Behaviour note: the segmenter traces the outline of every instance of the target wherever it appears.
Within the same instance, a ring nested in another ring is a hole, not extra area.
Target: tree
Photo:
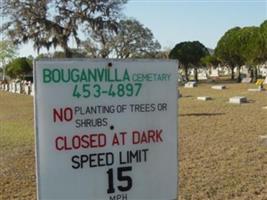
[[[12,59],[16,56],[16,46],[13,45],[11,41],[5,40],[1,41],[0,42],[0,58],[2,67],[3,75],[2,80],[5,80],[5,72],[6,64]]]
[[[240,27],[236,27],[227,31],[222,37],[217,44],[217,46],[215,49],[215,55],[225,64],[230,67],[231,71],[231,79],[234,80],[234,68],[237,67],[240,71],[240,67],[246,62],[244,62],[244,58],[240,51],[240,47],[241,43],[240,44],[239,36],[241,28]],[[240,79],[240,73],[238,73],[238,79]]]
[[[72,53],[69,47],[69,41],[73,36],[78,46],[80,43],[80,38],[78,31],[85,27],[87,31],[96,30],[101,30],[108,27],[109,30],[116,31],[118,20],[122,6],[128,1],[126,0],[92,0],[88,1],[80,0],[23,0],[25,1],[17,0],[3,0],[2,5],[3,14],[7,17],[7,21],[3,26],[1,31],[5,31],[5,32],[15,44],[25,43],[29,40],[32,40],[34,44],[34,49],[35,47],[39,53],[40,48],[44,47],[48,49],[48,51],[51,46],[63,48],[66,57],[71,57]]]
[[[161,48],[161,46],[157,40],[155,40],[153,34],[149,28],[145,27],[140,23],[136,20],[121,20],[120,23],[121,24],[119,32],[115,40],[115,51],[118,58],[133,58],[148,57]]]
[[[225,63],[231,68],[232,72],[232,79],[234,79],[234,68],[237,67],[238,71],[238,83],[241,79],[240,74],[240,67],[245,64],[249,66],[252,70],[253,80],[255,82],[257,78],[257,65],[266,61],[267,57],[267,44],[266,46],[267,38],[267,30],[267,20],[259,27],[246,27],[242,28],[236,27],[231,29],[227,31],[224,35],[219,41],[215,50],[215,54]]]
[[[265,61],[266,61],[267,55],[267,49],[265,45],[265,39],[264,35],[259,27],[244,27],[240,31],[239,36],[240,44],[239,48],[240,50],[240,54],[244,57],[244,61],[246,65],[251,66],[252,70],[253,70],[253,74],[252,79],[253,77],[253,82],[256,82],[258,75],[257,70],[258,72],[257,66]]]
[[[211,67],[217,67],[221,62],[219,58],[214,55],[208,55],[204,57],[201,59],[201,64],[210,68]]]
[[[12,78],[19,78],[23,79],[27,74],[32,73],[32,60],[29,59],[24,57],[20,57],[13,60],[7,65],[7,74]]]
[[[260,25],[260,29],[262,36],[263,34],[265,46],[266,52],[265,50],[266,53],[267,54],[267,20],[266,20]],[[265,57],[266,56],[265,59],[266,60],[267,60],[267,56],[266,54]]]
[[[187,42],[182,42],[176,45],[171,51],[169,55],[169,58],[174,59],[178,59],[180,63],[180,65],[184,68],[186,81],[188,81],[189,80],[188,75],[188,70],[190,66],[193,66],[195,73],[195,78],[196,82],[198,80],[197,75],[197,68],[200,63],[201,59],[206,56],[209,55],[208,49],[201,43],[199,41],[195,41],[191,42],[189,41]]]
[[[121,20],[118,27],[117,32],[112,32],[107,29],[101,30],[93,30],[92,33],[88,39],[82,43],[83,47],[88,54],[89,57],[100,57],[104,58],[108,57],[125,58],[136,58],[153,57],[156,52],[158,52],[161,47],[158,41],[154,39],[153,33],[147,28],[136,20],[127,19],[125,20]]]

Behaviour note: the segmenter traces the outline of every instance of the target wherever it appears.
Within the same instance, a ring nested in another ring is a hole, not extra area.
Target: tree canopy
[[[255,26],[241,28],[237,27],[231,29],[226,32],[219,41],[215,50],[215,55],[219,57],[222,61],[222,62],[226,64],[231,68],[232,72],[232,79],[234,79],[234,68],[237,67],[240,72],[240,66],[245,64],[252,67],[253,70],[258,71],[254,68],[259,64],[267,60],[267,21],[264,21],[260,27],[253,27]],[[239,72],[238,81],[240,81],[240,73]],[[256,73],[254,79],[258,79]]]
[[[1,31],[5,32],[15,44],[25,43],[29,40],[32,40],[35,48],[39,51],[43,47],[49,49],[51,46],[56,47],[60,46],[64,50],[66,57],[71,57],[71,52],[69,46],[69,42],[70,38],[73,38],[79,46],[80,42],[80,36],[78,32],[83,29],[88,34],[90,34],[92,30],[102,30],[107,29],[110,31],[117,31],[118,19],[121,13],[121,8],[128,0],[92,0],[88,1],[80,0],[23,0],[25,1],[17,0],[2,0],[2,5],[3,15],[5,15],[7,20],[4,24]]]
[[[4,81],[5,77],[5,67],[6,67],[5,65],[16,56],[16,53],[17,49],[15,45],[13,45],[13,43],[11,41],[7,40],[4,40],[0,41],[0,57],[1,65],[3,73],[3,77],[2,78]]]
[[[82,43],[83,48],[87,52],[89,56],[94,57],[100,57],[104,58],[108,57],[123,58],[136,58],[145,57],[158,51],[161,47],[158,41],[154,39],[153,33],[150,29],[146,27],[136,20],[130,19],[123,19],[125,20],[120,20],[117,32],[99,31],[93,31],[93,33],[87,40]]]
[[[26,75],[32,73],[32,61],[29,59],[25,57],[21,57],[13,60],[8,64],[7,63],[6,70],[7,74],[12,78],[22,78]]]
[[[208,67],[214,67],[218,66],[221,62],[219,58],[217,56],[213,55],[208,55],[202,58],[201,59],[201,64]]]
[[[185,74],[186,80],[189,80],[188,75],[188,71],[189,65],[191,65],[195,67],[199,65],[202,58],[210,54],[208,50],[203,44],[198,41],[188,41],[186,42],[182,42],[178,44],[170,51],[169,58],[174,59],[178,59],[181,64],[184,68],[185,70]]]

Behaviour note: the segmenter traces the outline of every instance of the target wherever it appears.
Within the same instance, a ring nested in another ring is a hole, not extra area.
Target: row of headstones
[[[196,87],[197,83],[194,81],[190,81],[186,83],[185,83],[184,87],[187,88],[192,88]],[[250,78],[244,78],[243,80],[242,78],[242,83],[250,83],[252,79]],[[263,85],[264,84],[267,84],[267,75],[265,79],[260,79],[257,81],[261,81]],[[256,85],[258,85],[257,83]]]
[[[236,96],[229,98],[229,103],[236,104],[248,103],[247,102],[247,98],[243,96]],[[206,101],[211,100],[213,99],[209,96],[199,96],[198,98],[197,96],[197,100]],[[217,90],[223,90],[227,88],[223,85],[215,85],[210,88]],[[257,91],[255,90],[248,90],[251,91]],[[179,95],[180,96],[181,96],[180,92]]]
[[[231,73],[231,71],[226,67],[219,67],[217,68],[211,68],[210,70],[206,69],[198,69],[198,79],[201,80],[207,80],[209,76],[211,78],[218,77],[221,75],[230,75]],[[250,76],[249,70],[246,66],[242,66],[240,70],[240,73],[244,75],[249,78]],[[258,73],[262,76],[267,76],[267,65],[266,67],[265,65],[260,67]],[[193,76],[194,75],[194,71],[192,68],[190,71],[189,69],[189,74]],[[236,69],[235,67],[234,72],[237,73],[237,68]]]
[[[229,99],[229,103],[236,104],[248,103],[247,102],[247,98],[244,96],[233,96],[235,97],[230,97]],[[198,99],[196,100],[206,101],[211,100],[213,99],[209,96],[200,96],[196,98]]]
[[[23,82],[12,82],[8,84],[6,83],[0,84],[0,90],[13,93],[24,94],[34,96],[34,84],[30,83],[32,82],[27,82],[25,81]]]
[[[236,96],[229,98],[229,103],[238,104],[246,103],[247,102],[247,98],[243,96]],[[197,100],[207,101],[213,99],[209,96],[201,96],[197,97]],[[227,88],[223,85],[215,85],[210,88],[217,90],[223,90]],[[192,88],[196,87],[196,83],[194,82],[189,82],[185,84],[185,88]],[[248,91],[259,92],[264,91],[264,87],[263,89],[260,85],[258,88],[248,89]],[[267,107],[263,107],[263,109],[267,109]],[[181,96],[181,94],[178,95]]]

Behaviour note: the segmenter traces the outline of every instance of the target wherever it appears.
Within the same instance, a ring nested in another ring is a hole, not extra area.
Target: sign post
[[[174,200],[177,196],[177,67],[176,61],[150,60],[81,60],[46,60],[36,61],[34,70],[35,80],[35,112],[38,200],[46,199],[105,200]]]

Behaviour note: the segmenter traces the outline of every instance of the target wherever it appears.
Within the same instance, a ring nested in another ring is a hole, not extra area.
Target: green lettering
[[[59,69],[55,69],[51,72],[53,73],[52,80],[53,78],[53,82],[57,83],[60,82],[60,78],[61,80],[60,75],[60,70]]]
[[[130,81],[130,77],[128,72],[127,69],[125,69],[123,79],[123,81]]]
[[[45,83],[49,83],[51,80],[51,71],[48,69],[43,69],[43,82]]]

